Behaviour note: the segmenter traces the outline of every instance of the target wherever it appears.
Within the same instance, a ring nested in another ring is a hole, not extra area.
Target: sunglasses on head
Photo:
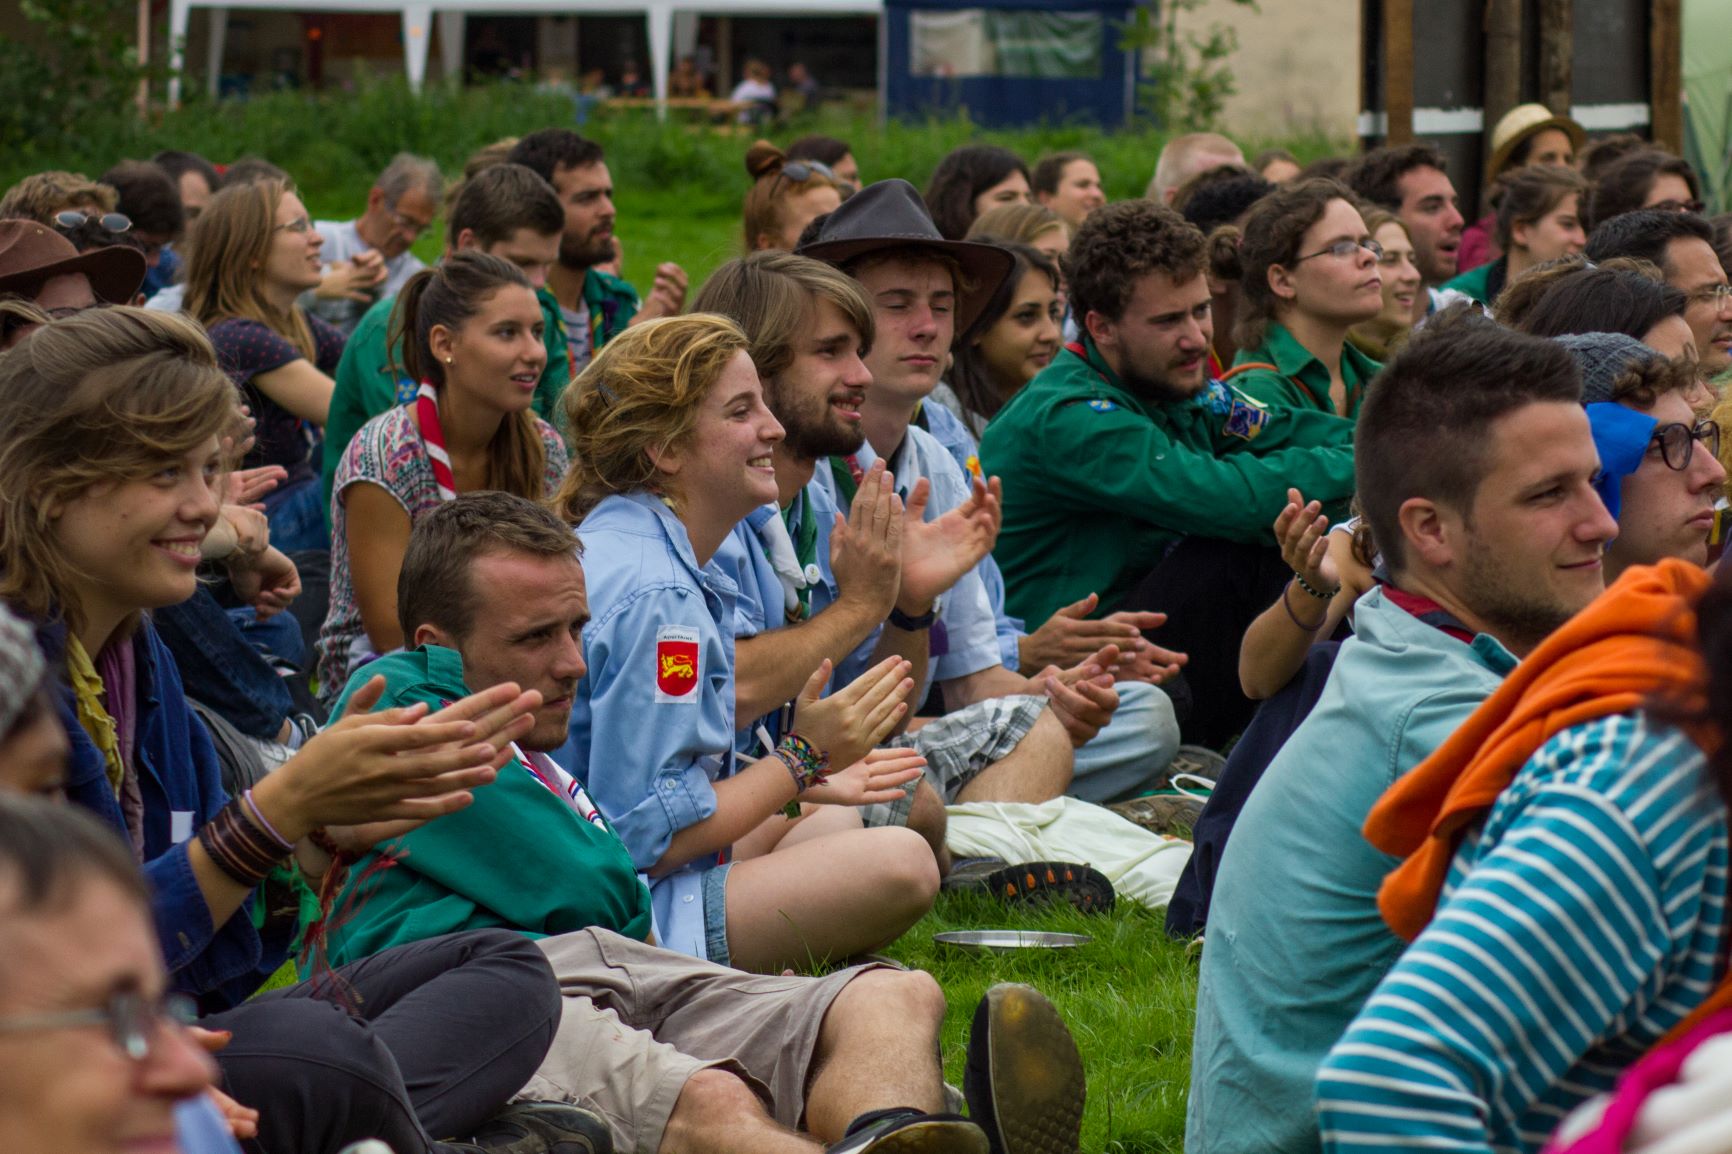
[[[64,228],[71,229],[80,227],[91,221],[95,221],[105,230],[112,233],[126,233],[132,228],[132,222],[129,217],[117,212],[98,214],[87,213],[77,210],[65,210],[55,214],[55,223]]]

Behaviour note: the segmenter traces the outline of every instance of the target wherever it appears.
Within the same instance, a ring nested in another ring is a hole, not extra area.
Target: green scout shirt
[[[377,868],[381,855],[371,852],[351,867],[347,884],[335,900],[328,937],[330,963],[340,966],[394,946],[455,932],[492,927],[514,928],[532,937],[556,935],[595,926],[644,941],[652,930],[650,896],[623,844],[609,826],[588,822],[517,759],[502,768],[494,783],[475,789],[471,806],[439,818],[384,846],[394,859],[388,868]],[[432,645],[388,655],[365,666],[350,679],[332,717],[341,715],[352,692],[376,675],[388,679],[380,709],[425,702],[436,708],[469,694],[457,652]]]
[[[1310,409],[1334,415],[1330,394],[1330,376],[1327,368],[1282,325],[1272,322],[1260,347],[1240,350],[1225,379],[1245,395],[1270,407]],[[1343,349],[1341,371],[1346,393],[1348,419],[1356,418],[1367,387],[1382,366],[1348,342]],[[1274,370],[1244,366],[1274,364]]]
[[[590,268],[585,278],[582,297],[590,315],[592,351],[598,350],[628,327],[641,305],[640,297],[634,287],[623,279],[596,268]]]
[[[1470,270],[1445,283],[1441,288],[1459,292],[1486,306],[1490,306],[1507,282],[1508,257],[1504,256]]]
[[[1337,516],[1353,492],[1352,421],[1307,409],[1266,409],[1217,381],[1189,400],[1164,404],[1144,401],[1124,387],[1090,343],[1069,346],[995,416],[980,442],[983,471],[1002,480],[1004,519],[995,554],[1007,582],[1006,611],[1025,620],[1044,621],[1057,609],[1096,591],[1102,596],[1098,613],[1109,612],[1178,539],[1190,535],[1273,545],[1272,526],[1293,485]]]
[[[336,468],[353,437],[365,422],[398,405],[413,401],[418,385],[402,373],[400,344],[388,346],[388,334],[395,297],[379,300],[367,311],[347,341],[335,375],[335,385],[325,426],[321,474],[326,518],[329,523]],[[557,300],[544,288],[536,291],[543,314],[547,360],[532,400],[534,412],[556,428],[562,428],[558,403],[573,374]]]

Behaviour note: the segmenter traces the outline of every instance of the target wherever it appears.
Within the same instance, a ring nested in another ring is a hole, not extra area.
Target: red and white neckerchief
[[[545,754],[526,752],[514,743],[510,747],[520,763],[546,788],[564,800],[584,821],[606,828],[601,813],[574,777]]]
[[[423,381],[420,385],[415,398],[416,413],[425,450],[429,459],[440,499],[445,502],[456,498],[455,480],[439,416],[436,390],[431,382]]]

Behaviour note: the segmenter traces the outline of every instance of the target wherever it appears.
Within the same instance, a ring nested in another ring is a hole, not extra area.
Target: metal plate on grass
[[[934,941],[957,948],[969,950],[1058,949],[1073,948],[1090,943],[1093,939],[1090,935],[1042,931],[1000,930],[943,931],[934,935]]]

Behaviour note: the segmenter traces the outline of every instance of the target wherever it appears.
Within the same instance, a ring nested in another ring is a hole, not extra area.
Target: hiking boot
[[[1085,913],[1107,913],[1115,903],[1115,890],[1104,874],[1085,864],[1062,862],[1028,862],[1007,865],[994,859],[982,859],[953,870],[944,887],[951,890],[980,890],[1008,903],[1029,903],[1064,902]]]
[[[1180,830],[1188,831],[1194,828],[1202,812],[1204,803],[1196,798],[1173,791],[1153,794],[1108,804],[1105,808],[1146,830],[1161,835],[1170,835]]]
[[[910,1109],[889,1109],[867,1113],[855,1119],[842,1139],[827,1149],[827,1154],[989,1154],[988,1139],[979,1126],[957,1115],[945,1114],[926,1114]]]
[[[992,1154],[1077,1154],[1087,1085],[1081,1059],[1068,1027],[1045,996],[1029,985],[1005,983],[993,986],[978,1005],[971,1028],[963,1083],[972,1120],[986,1132]]]
[[[553,1102],[519,1102],[511,1105],[477,1129],[467,1144],[457,1144],[455,1149],[485,1151],[489,1154],[612,1154],[614,1148],[609,1127],[600,1117],[577,1106]]]
[[[1169,788],[1180,775],[1206,779],[1211,783],[1218,781],[1226,765],[1226,758],[1218,752],[1201,745],[1183,744],[1178,746],[1173,758],[1161,776],[1157,780],[1155,789]]]

